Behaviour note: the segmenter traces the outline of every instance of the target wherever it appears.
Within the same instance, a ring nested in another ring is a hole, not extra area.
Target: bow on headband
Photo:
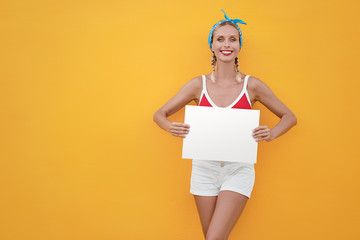
[[[242,33],[237,23],[239,23],[247,25],[245,22],[239,19],[232,19],[228,18],[226,14],[222,8],[221,10],[223,11],[225,18],[225,20],[223,20],[215,24],[212,28],[209,34],[208,41],[210,49],[211,49],[211,45],[212,41],[213,33],[216,27],[220,24],[226,22],[230,22],[234,24],[237,28],[239,32],[240,38],[240,48],[241,50],[242,42]]]

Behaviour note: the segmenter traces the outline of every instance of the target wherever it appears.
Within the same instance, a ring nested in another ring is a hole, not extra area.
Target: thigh
[[[194,195],[194,197],[197,208],[201,223],[204,236],[206,236],[215,208],[217,199],[217,196],[202,196]]]
[[[220,192],[217,199],[216,206],[210,225],[207,232],[207,239],[227,239],[240,216],[245,206],[248,199],[245,195],[240,194],[236,192],[225,190]]]

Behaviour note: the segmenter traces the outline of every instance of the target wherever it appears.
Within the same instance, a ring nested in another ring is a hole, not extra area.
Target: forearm
[[[297,124],[297,119],[294,114],[290,113],[283,115],[281,119],[270,131],[270,135],[272,136],[272,140],[276,138],[277,138],[285,133]]]
[[[161,128],[166,131],[170,131],[171,121],[168,120],[165,113],[161,111],[157,111],[153,116],[153,119],[156,124]]]

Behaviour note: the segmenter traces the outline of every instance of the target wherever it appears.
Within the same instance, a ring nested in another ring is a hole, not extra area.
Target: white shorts
[[[190,189],[190,193],[195,195],[204,196],[217,196],[220,191],[224,190],[228,190],[236,192],[246,196],[250,198],[253,188],[255,181],[255,171],[254,164],[237,162],[201,160],[193,159],[192,162],[191,185]]]

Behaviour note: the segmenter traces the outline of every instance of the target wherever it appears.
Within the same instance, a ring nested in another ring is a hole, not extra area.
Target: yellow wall
[[[211,72],[207,35],[212,25],[223,18],[222,7],[230,18],[239,18],[247,22],[247,26],[242,25],[244,44],[240,56],[240,71],[258,77],[269,85],[273,91],[298,117],[298,125],[285,135],[271,142],[259,142],[255,187],[242,215],[229,239],[359,239],[360,209],[360,158],[357,144],[359,140],[359,49],[360,35],[359,2],[354,0],[336,1],[289,1],[285,0],[263,1],[168,1],[109,1],[49,0],[15,1],[5,0],[0,3],[0,220],[0,240],[65,240],[120,239],[139,240],[148,239],[181,240],[202,239],[201,228],[193,197],[190,193],[191,160],[181,159],[182,140],[160,129],[152,120],[153,113],[175,94],[184,83],[193,77]],[[275,126],[279,119],[257,102],[254,109],[261,109],[261,125]],[[182,122],[184,114],[183,109],[169,119]]]

